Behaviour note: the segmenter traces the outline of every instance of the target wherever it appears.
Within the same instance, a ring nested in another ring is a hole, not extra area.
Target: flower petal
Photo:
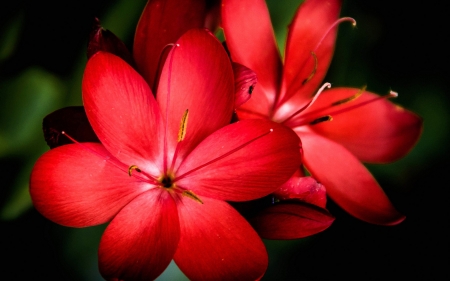
[[[257,82],[257,78],[255,73],[250,69],[238,63],[232,63],[235,81],[235,108],[237,108],[250,99],[252,93],[255,86]]]
[[[274,196],[279,199],[284,200],[292,199],[299,200],[303,202],[315,205],[320,207],[325,208],[326,204],[326,190],[324,186],[311,177],[299,176],[294,174],[291,178],[278,189],[274,192]]]
[[[245,1],[237,0],[222,0],[222,25],[227,45],[233,61],[241,64],[253,70],[256,74],[258,78],[258,88],[271,105],[273,103],[280,84],[282,64],[276,44],[269,13],[265,1],[261,0],[249,0]]]
[[[177,209],[175,202],[169,193],[159,188],[155,188],[144,193],[137,197],[122,209],[107,227],[101,239],[99,249],[99,266],[102,276],[108,280],[153,280],[162,273],[169,264],[176,250],[180,235],[179,223]]]
[[[269,119],[273,105],[273,103],[268,100],[258,82],[255,86],[250,99],[239,107],[238,107],[236,111],[238,115],[239,119]]]
[[[225,202],[212,199],[205,197],[202,204],[188,198],[183,198],[182,204],[178,204],[181,229],[180,241],[174,259],[179,268],[190,280],[255,280],[261,277],[265,273],[268,263],[268,259],[264,244],[246,220],[235,210]]]
[[[341,0],[307,0],[302,3],[289,27],[286,49],[286,54],[283,78],[282,95],[282,100],[286,96],[294,98],[291,102],[299,105],[303,105],[319,87],[325,76],[332,58],[334,50],[337,31],[337,26],[328,31],[338,19],[341,5]],[[311,52],[314,52],[317,59],[317,68],[315,68],[315,59]],[[311,79],[307,78],[314,72],[314,74]]]
[[[196,194],[218,199],[233,201],[241,201],[250,200],[262,197],[274,191],[291,176],[300,165],[300,156],[299,149],[300,141],[293,131],[279,124],[265,120],[243,120],[225,127],[211,135],[200,144],[184,161],[176,173],[176,179],[177,185],[193,190]]]
[[[334,222],[334,217],[325,209],[309,204],[297,201],[290,200],[288,201],[283,201],[264,209],[255,216],[249,219],[249,221],[254,228],[263,239],[278,239],[282,240],[289,239],[297,239],[306,237],[320,232],[328,228]]]
[[[203,29],[192,29],[184,34],[177,42],[177,47],[173,48],[164,66],[158,88],[157,99],[164,117],[167,118],[167,124],[169,132],[167,140],[169,150],[168,155],[172,154],[177,144],[177,138],[180,128],[180,124],[185,111],[189,109],[189,115],[185,138],[179,145],[178,160],[182,160],[185,154],[189,152],[208,135],[220,128],[230,123],[231,118],[234,107],[234,81],[231,63],[222,45],[212,34]]]
[[[133,55],[139,70],[154,92],[156,92],[155,86],[158,80],[158,72],[164,63],[165,54],[164,50],[167,45],[176,42],[181,35],[191,28],[198,28],[203,26],[206,14],[205,5],[204,1],[192,0],[181,1],[175,0],[151,0],[147,2],[136,29],[133,48]]]
[[[383,163],[395,161],[404,156],[410,151],[417,142],[422,131],[422,119],[415,114],[375,94],[369,92],[365,92],[356,100],[331,108],[332,122],[323,122],[311,127],[314,131],[343,145],[363,162]],[[312,111],[317,108],[329,106],[332,102],[344,99],[352,96],[361,91],[360,89],[344,88],[336,88],[325,91],[310,110]],[[334,111],[342,111],[342,113],[333,114]],[[369,101],[377,100],[373,102]]]
[[[34,205],[39,212],[49,219],[59,224],[74,227],[82,227],[96,225],[107,222],[126,204],[149,186],[138,181],[135,177],[129,177],[126,171],[126,167],[122,167],[120,163],[110,158],[108,153],[101,144],[85,143],[83,144],[68,144],[48,151],[39,158],[32,171],[30,181],[30,193]]]
[[[113,54],[98,51],[87,63],[82,83],[83,99],[87,116],[97,136],[108,151],[125,165],[136,165],[142,170],[153,175],[160,174],[163,145],[161,135],[162,121],[158,106],[147,84],[135,70],[121,59]]]
[[[327,193],[331,199],[350,214],[364,221],[375,224],[386,225],[394,225],[399,223],[404,220],[405,216],[399,213],[394,207],[382,189],[363,165],[349,152],[345,148],[334,142],[312,132],[301,132],[300,136],[302,140],[304,155],[304,161],[305,165],[312,175],[326,187]]]

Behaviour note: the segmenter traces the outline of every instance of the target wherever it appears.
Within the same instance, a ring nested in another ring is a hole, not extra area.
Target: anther
[[[203,202],[193,191],[189,190],[184,190],[182,193],[182,195],[192,199],[197,202],[201,204],[203,204]]]
[[[187,108],[185,112],[183,115],[181,120],[180,127],[178,135],[178,142],[182,142],[180,141],[184,140],[186,134],[187,124],[189,111]]]
[[[313,125],[324,122],[331,121],[333,120],[333,117],[330,115],[325,115],[327,116],[323,116],[315,119],[308,124]]]
[[[358,108],[383,99],[394,98],[398,96],[398,92],[390,91],[390,93],[382,96],[378,96],[360,103],[354,104],[342,109],[335,110],[331,112],[326,116],[335,116],[342,113]],[[319,123],[314,121],[324,118],[323,116],[312,121],[315,124]],[[330,120],[323,120],[326,121],[332,121]],[[322,122],[324,121],[319,121]]]
[[[342,104],[350,102],[357,99],[357,98],[361,96],[364,91],[365,91],[367,86],[363,86],[356,94],[350,97],[337,101],[332,103],[332,106],[336,106]]]
[[[388,97],[397,98],[398,96],[398,92],[396,92],[391,90],[388,95],[390,96]]]
[[[138,168],[139,167],[135,165],[131,165],[128,169],[128,173],[131,178],[132,174],[132,171],[135,170],[140,173],[141,173],[141,170]]]
[[[177,138],[178,143],[177,143],[170,168],[170,170],[173,170],[178,153],[179,149],[179,143],[184,140],[184,139],[186,135],[187,126],[189,111],[187,108],[183,115],[180,124],[180,126],[178,134],[178,140]]]
[[[252,94],[255,86],[255,84],[251,85],[250,84],[248,91],[249,94]]]
[[[311,73],[310,74],[307,78],[303,80],[302,85],[306,85],[305,84],[312,79],[316,72],[318,67],[318,60],[316,55],[314,51],[311,51],[311,54],[314,60],[314,67]]]

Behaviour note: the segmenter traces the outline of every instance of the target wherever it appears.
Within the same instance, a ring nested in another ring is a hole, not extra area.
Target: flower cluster
[[[329,84],[320,87],[332,57],[338,22],[354,20],[347,18],[339,19],[340,0],[306,0],[300,7],[290,28],[284,66],[277,51],[266,5],[262,0],[225,0],[208,3],[196,0],[149,0],[138,23],[132,54],[112,32],[103,29],[98,20],[89,40],[87,63],[82,82],[83,107],[63,108],[44,118],[44,134],[51,149],[38,159],[31,174],[30,191],[34,206],[47,218],[64,226],[85,227],[109,223],[101,239],[99,249],[99,266],[102,276],[108,280],[152,280],[159,276],[173,259],[186,276],[193,280],[258,280],[264,275],[268,264],[268,256],[261,238],[276,239],[297,239],[323,231],[331,225],[335,218],[325,209],[327,195],[352,215],[370,223],[387,225],[399,223],[405,217],[398,212],[361,162],[385,163],[402,157],[412,148],[420,135],[422,123],[419,117],[387,101],[394,94],[379,96],[364,89],[343,88],[324,90]],[[219,23],[224,31],[227,49],[212,33]]]

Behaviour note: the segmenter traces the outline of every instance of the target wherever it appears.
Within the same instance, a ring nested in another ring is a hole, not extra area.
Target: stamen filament
[[[331,88],[331,84],[327,82],[322,85],[316,93],[311,101],[303,107],[298,110],[295,112],[290,116],[288,118],[281,122],[279,123],[283,124],[290,120],[294,117],[308,108],[316,101],[319,96],[325,89],[326,88]]]
[[[270,129],[269,131],[262,134],[252,139],[237,147],[222,155],[203,164],[179,176],[174,179],[174,181],[177,181],[207,166],[222,159],[223,159],[237,151],[252,143],[261,138],[273,132],[273,129]]]
[[[330,108],[331,107],[341,105],[346,103],[347,102],[355,100],[357,98],[363,94],[366,88],[366,86],[365,86],[361,88],[363,89],[358,90],[358,92],[354,95],[348,98],[334,102],[327,106],[324,106],[322,107],[309,112],[302,115],[301,118],[304,119],[310,116],[312,116],[316,115],[316,114],[324,111],[325,110]],[[346,102],[342,102],[345,100],[346,100]]]
[[[168,124],[168,116],[170,97],[171,76],[172,70],[173,60],[174,54],[174,50],[173,50],[170,57],[169,64],[169,71],[167,89],[167,95],[166,106],[165,119],[164,140],[164,157],[163,163],[164,173],[167,173],[167,168],[168,162],[167,164],[168,158],[167,160],[168,154],[167,140]],[[173,47],[179,47],[179,44],[173,44]]]
[[[327,115],[317,118],[316,118],[311,121],[307,122],[303,122],[299,124],[296,124],[296,126],[302,126],[308,124],[312,125],[326,121],[331,121],[333,117],[331,116],[335,116],[342,113],[347,112],[352,110],[366,105],[382,99],[396,98],[398,96],[398,92],[390,91],[390,93],[382,96],[378,96],[366,101],[344,108],[333,111],[327,113]],[[308,113],[303,116],[302,115],[302,119],[306,119],[308,115],[309,116],[320,111],[324,111],[324,108],[317,110]],[[327,116],[328,117],[332,118],[329,120],[325,120]]]
[[[316,45],[311,51],[312,56],[314,60],[314,65],[313,70],[309,76],[303,79],[300,85],[296,84],[295,83],[296,87],[289,87],[286,91],[282,99],[278,98],[280,94],[277,94],[273,109],[274,110],[290,99],[294,95],[298,92],[298,90],[313,78],[317,71],[319,62],[316,54],[318,49],[325,39],[334,28],[338,25],[343,22],[348,22],[346,21],[352,22],[352,26],[356,26],[356,22],[353,18],[349,17],[343,17],[332,23],[321,38]],[[293,81],[298,80],[303,78],[299,77],[303,72],[299,71]],[[309,59],[306,59],[300,67],[301,70],[305,66]]]
[[[152,89],[156,94],[158,84],[159,84],[160,73],[162,69],[163,62],[165,61],[165,53],[168,48],[172,48],[177,46],[173,43],[169,43],[163,47],[160,53],[160,54],[156,71],[158,72],[154,74],[156,78],[154,81],[154,84],[152,88]]]
[[[338,25],[343,22],[352,22],[352,26],[356,26],[356,20],[350,17],[342,17],[333,23],[327,30],[317,44],[313,51],[316,51],[319,47],[330,32]]]
[[[96,151],[77,141],[69,135],[64,131],[62,131],[61,134],[64,135],[76,144],[81,146],[88,151],[92,153],[102,159],[109,162],[110,163],[120,170],[126,173],[131,177],[131,173],[130,169],[135,169],[139,172],[146,176],[147,177],[143,177],[139,174],[133,174],[132,176],[141,180],[145,182],[149,182],[156,185],[158,184],[158,182],[155,177],[152,176],[146,173],[144,173],[135,165],[129,166],[128,170],[123,166],[117,165],[119,164],[115,162],[117,161],[112,160],[110,156],[106,155],[106,156],[101,154]],[[119,162],[121,161],[116,160]]]
[[[338,110],[332,112],[328,114],[334,116],[335,116],[344,112],[346,112],[371,103],[376,101],[382,99],[394,98],[398,96],[398,93],[391,91],[390,92],[390,93],[386,95],[380,96],[374,98],[358,104],[356,104],[352,106]]]

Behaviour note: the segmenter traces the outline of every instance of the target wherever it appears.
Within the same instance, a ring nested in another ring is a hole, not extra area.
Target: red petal
[[[196,194],[218,199],[233,201],[241,201],[250,200],[265,196],[274,191],[291,176],[300,165],[299,140],[292,130],[273,122],[265,120],[243,120],[225,127],[211,135],[192,152],[181,165],[176,175],[183,178],[177,180],[177,185],[193,190]],[[199,169],[194,170],[203,165],[207,165]],[[189,172],[186,177],[181,175]],[[196,171],[190,173],[191,169]]]
[[[352,215],[364,221],[375,224],[386,225],[392,225],[400,223],[405,217],[396,210],[382,189],[363,165],[349,152],[345,148],[334,142],[314,133],[302,132],[300,135],[302,140],[304,155],[304,161],[305,165],[312,175],[326,187],[328,195],[342,208]]]
[[[111,159],[105,160],[109,155],[101,144],[85,143],[81,144],[71,144],[58,147],[47,152],[38,159],[31,173],[30,186],[30,192],[33,203],[37,210],[50,220],[62,225],[76,227],[82,227],[95,225],[107,222],[127,203],[146,189],[148,185],[138,181],[133,177],[129,177],[125,168],[120,170],[121,164]]]
[[[329,28],[337,21],[339,15],[341,4],[341,0],[305,0],[301,5],[295,16],[293,21],[289,27],[288,37],[286,47],[286,54],[283,78],[283,94],[292,95],[294,103],[299,104],[304,104],[317,89],[322,82],[327,71],[333,55],[337,31],[337,25],[326,35]],[[311,52],[315,53],[318,62],[316,72],[308,82],[304,82],[314,70],[315,61]],[[318,47],[320,40],[326,36]]]
[[[155,86],[157,82],[158,69],[164,64],[164,50],[167,45],[176,42],[181,35],[191,28],[198,28],[203,26],[205,19],[205,5],[204,1],[190,0],[183,1],[173,0],[150,0],[146,5],[139,21],[136,31],[133,48],[133,55],[140,72],[155,92]]]
[[[250,99],[252,93],[257,82],[257,78],[255,73],[250,69],[242,65],[237,63],[233,63],[233,69],[235,81],[235,96],[236,94],[235,103],[235,108],[237,108]]]
[[[294,175],[285,183],[278,189],[274,192],[274,196],[281,200],[294,199],[298,200],[324,208],[325,208],[326,204],[326,190],[324,186],[311,177],[300,176]]]
[[[314,131],[343,145],[357,157],[362,161],[368,162],[381,163],[391,162],[399,159],[407,154],[417,142],[422,130],[422,120],[417,115],[398,106],[385,99],[378,100],[359,107],[357,106],[380,96],[365,91],[360,97],[353,101],[331,108],[331,112],[339,109],[345,112],[333,115],[333,121],[320,123],[311,127]],[[310,110],[314,110],[323,106],[328,106],[333,102],[353,96],[360,91],[359,89],[343,88],[338,88],[325,91]],[[354,109],[350,108],[358,107]]]
[[[264,244],[249,224],[239,213],[226,203],[205,197],[202,204],[188,198],[183,198],[183,203],[178,205],[181,228],[180,241],[174,259],[176,263],[186,276],[192,280],[255,280],[263,275],[268,265],[268,259]]]
[[[245,1],[239,0],[222,0],[222,24],[227,45],[233,61],[246,66],[257,73],[258,81],[258,88],[271,105],[274,101],[275,96],[279,88],[282,66],[280,56],[276,44],[269,13],[265,1],[261,0],[249,0]]]
[[[168,121],[169,137],[169,156],[175,148],[182,118],[185,111],[189,109],[189,114],[185,138],[179,145],[178,159],[182,160],[185,154],[189,152],[208,135],[220,128],[230,123],[231,118],[234,107],[234,83],[232,67],[229,58],[219,41],[210,33],[202,29],[193,29],[184,34],[177,42],[178,46],[171,51],[161,74],[157,97],[161,110]]]
[[[118,57],[109,53],[99,52],[88,61],[82,82],[83,100],[88,118],[97,136],[108,151],[123,163],[130,166],[135,164],[142,170],[153,175],[160,174],[159,168],[163,165],[158,162],[162,157],[163,140],[161,130],[162,122],[158,106],[147,84],[135,70]]]
[[[87,55],[88,59],[92,56],[99,51],[109,52],[120,57],[132,66],[134,63],[131,55],[124,43],[114,34],[110,31],[105,29],[100,25],[100,21],[96,18],[95,21],[94,28],[91,32],[87,49]]]
[[[258,82],[255,86],[250,99],[239,107],[236,109],[239,119],[270,119],[270,113],[273,107],[273,103],[268,100]]]
[[[169,193],[159,188],[155,188],[137,197],[122,209],[107,227],[101,239],[99,249],[99,266],[102,276],[109,280],[153,280],[163,272],[174,256],[180,236],[180,230],[176,204]]]
[[[334,222],[334,217],[325,209],[312,205],[296,201],[290,202],[285,201],[285,202],[278,203],[263,210],[257,215],[249,220],[250,222],[261,237],[265,239],[294,239],[303,238],[320,232],[328,228]]]

